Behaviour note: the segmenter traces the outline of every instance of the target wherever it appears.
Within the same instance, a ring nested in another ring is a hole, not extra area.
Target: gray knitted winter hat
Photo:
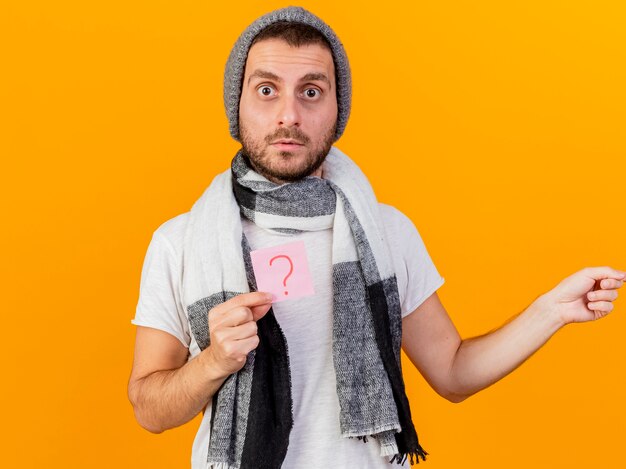
[[[330,44],[335,67],[337,93],[338,113],[335,141],[342,135],[348,120],[351,104],[351,77],[348,59],[342,44],[331,28],[318,17],[301,7],[290,6],[282,9],[275,10],[258,18],[244,30],[237,40],[230,54],[226,64],[224,80],[224,102],[229,123],[230,134],[235,140],[240,141],[238,120],[239,116],[239,104],[245,65],[249,49],[254,38],[263,29],[273,23],[284,21],[304,23],[313,27],[323,34]]]

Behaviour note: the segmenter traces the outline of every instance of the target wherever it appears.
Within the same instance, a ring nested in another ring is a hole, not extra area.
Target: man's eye
[[[271,96],[273,90],[271,87],[267,86],[260,87],[258,91],[264,96]]]
[[[318,96],[319,96],[320,92],[316,89],[312,88],[305,90],[305,95],[309,98],[314,98]]]

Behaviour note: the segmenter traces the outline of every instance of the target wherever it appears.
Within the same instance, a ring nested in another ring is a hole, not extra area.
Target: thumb
[[[600,267],[588,267],[582,270],[588,277],[594,280],[600,280],[610,278],[619,279],[623,279],[626,272],[620,271],[616,269],[612,268],[608,266],[604,266]]]

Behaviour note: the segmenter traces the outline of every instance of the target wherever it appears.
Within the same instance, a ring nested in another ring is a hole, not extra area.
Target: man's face
[[[276,183],[294,182],[308,175],[321,176],[321,166],[332,145],[337,122],[337,107],[334,66],[331,51],[317,43],[294,48],[279,38],[259,41],[250,48],[246,64],[239,110],[239,127],[243,150],[254,169],[268,179]]]

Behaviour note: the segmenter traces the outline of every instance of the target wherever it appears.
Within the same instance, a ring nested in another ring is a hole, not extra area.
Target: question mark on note
[[[293,272],[293,263],[290,257],[286,255],[279,255],[272,257],[269,262],[269,265],[272,266],[272,264],[276,259],[281,258],[286,258],[289,263],[290,269],[286,276],[284,277],[283,281],[283,285],[286,289],[286,284],[287,280],[291,275]],[[288,291],[285,291],[284,294],[288,296]]]
[[[250,254],[257,290],[271,293],[273,297],[272,303],[293,300],[306,296],[310,296],[315,294],[304,241],[300,240],[275,246],[251,250]]]

